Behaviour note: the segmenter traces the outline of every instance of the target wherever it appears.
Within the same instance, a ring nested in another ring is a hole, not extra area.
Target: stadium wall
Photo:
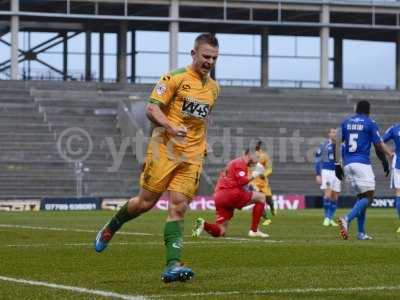
[[[88,211],[93,210],[118,210],[129,198],[111,198],[89,197],[75,198],[71,197],[63,198],[59,198],[44,198],[22,199],[8,199],[0,200],[0,212],[46,211],[69,211],[84,210]],[[276,207],[280,210],[296,210],[312,208],[322,208],[322,196],[309,196],[289,194],[283,194],[281,195],[273,195],[273,199]],[[214,197],[201,195],[202,196],[196,196],[190,205],[188,210],[199,211],[215,210]],[[390,196],[376,196],[369,207],[374,208],[395,208],[395,198]],[[338,201],[338,208],[351,208],[357,200],[353,197],[347,196],[341,196]],[[155,206],[154,210],[166,211],[168,208],[168,197],[162,197]],[[243,210],[249,210],[252,206],[243,207]]]

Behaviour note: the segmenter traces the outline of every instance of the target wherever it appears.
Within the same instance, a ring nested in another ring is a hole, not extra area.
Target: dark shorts
[[[231,189],[220,190],[214,194],[215,205],[216,209],[216,224],[222,224],[229,220],[233,217],[235,209],[241,209],[245,206],[251,204],[252,192],[250,191],[245,191],[242,189],[237,188]]]

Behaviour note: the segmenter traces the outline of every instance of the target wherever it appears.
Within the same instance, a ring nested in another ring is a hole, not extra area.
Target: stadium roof
[[[10,1],[0,1],[0,28],[8,25],[10,15],[20,15],[21,30],[39,31],[82,30],[117,32],[121,21],[126,21],[130,30],[154,30],[167,31],[170,21],[179,21],[180,26],[179,30],[183,32],[197,32],[208,31],[220,33],[245,33],[258,34],[262,28],[268,27],[271,34],[313,36],[318,36],[320,27],[331,27],[331,36],[341,36],[348,39],[360,39],[382,41],[394,41],[400,26],[399,14],[400,10],[400,3],[395,1],[343,1],[293,0],[287,1],[265,0],[195,1],[179,1],[179,17],[174,18],[170,17],[170,0],[82,0],[78,1],[56,0],[48,1],[39,0],[20,0],[19,12],[11,12]],[[320,14],[324,5],[329,7],[330,21],[328,24],[320,22]]]

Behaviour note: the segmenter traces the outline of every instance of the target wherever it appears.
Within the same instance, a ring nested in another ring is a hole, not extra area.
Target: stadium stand
[[[94,147],[82,166],[89,169],[83,176],[82,194],[88,196],[104,196],[121,197],[137,193],[140,166],[128,147],[120,167],[114,172],[108,171],[113,165],[113,158],[105,137],[112,138],[118,151],[123,138],[117,124],[118,101],[131,102],[144,101],[152,88],[148,85],[104,84],[106,83],[0,81],[0,93],[1,150],[1,182],[0,197],[77,196],[77,177],[74,163],[61,157],[57,141],[61,135],[76,126],[88,132]],[[305,89],[271,89],[236,87],[225,87],[212,115],[211,126],[208,131],[209,140],[213,150],[208,157],[199,193],[211,194],[212,186],[225,162],[238,154],[251,143],[262,137],[273,160],[273,174],[270,180],[274,193],[318,194],[319,190],[314,181],[313,166],[313,152],[328,128],[337,126],[340,120],[350,112],[354,104],[361,99],[368,99],[372,104],[373,117],[377,120],[382,133],[392,124],[398,121],[395,113],[400,107],[397,91],[360,91]],[[380,164],[374,159],[378,194],[389,194],[388,180],[384,179]],[[81,147],[84,151],[88,146],[83,139]],[[299,148],[292,145],[293,136]]]
[[[1,138],[2,156],[1,154],[2,182],[0,197],[76,196],[77,183],[74,162],[66,160],[60,153],[59,148],[64,152],[67,145],[57,146],[57,139],[64,133],[67,139],[69,134],[77,134],[69,129],[78,127],[89,133],[92,143],[92,151],[82,165],[88,171],[83,175],[82,195],[101,196],[127,194],[132,186],[131,178],[138,174],[132,154],[128,151],[120,168],[115,172],[107,172],[108,168],[112,166],[112,158],[104,137],[112,138],[118,150],[121,142],[121,137],[117,128],[116,113],[117,101],[121,99],[128,99],[130,93],[110,91],[93,84],[56,83],[34,82],[10,82],[1,82],[1,115],[2,129]],[[71,151],[88,151],[88,141],[81,136],[82,141],[71,140]]]
[[[252,140],[254,146],[257,136],[273,142],[267,147],[273,160],[273,174],[270,181],[273,191],[279,193],[318,194],[320,189],[315,183],[312,168],[314,149],[326,134],[327,128],[336,127],[345,116],[352,112],[354,104],[361,99],[368,99],[372,104],[372,115],[380,125],[381,133],[398,120],[395,112],[399,107],[397,92],[379,91],[381,92],[367,91],[298,89],[225,88],[213,115],[215,122],[209,134],[220,134],[223,127],[244,128],[239,135],[243,137],[245,146]],[[388,187],[388,180],[384,179],[380,164],[374,156],[375,171],[377,179],[377,194],[390,194]],[[217,170],[223,167],[207,164],[206,169],[210,177],[215,178]],[[291,137],[297,136],[298,150],[292,146]],[[301,154],[295,156],[296,151]],[[344,194],[350,192],[345,190]]]

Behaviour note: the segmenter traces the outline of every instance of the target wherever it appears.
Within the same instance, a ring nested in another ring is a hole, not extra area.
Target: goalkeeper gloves
[[[335,173],[336,177],[340,180],[343,180],[344,176],[343,168],[342,168],[341,164],[337,163],[335,163]]]

